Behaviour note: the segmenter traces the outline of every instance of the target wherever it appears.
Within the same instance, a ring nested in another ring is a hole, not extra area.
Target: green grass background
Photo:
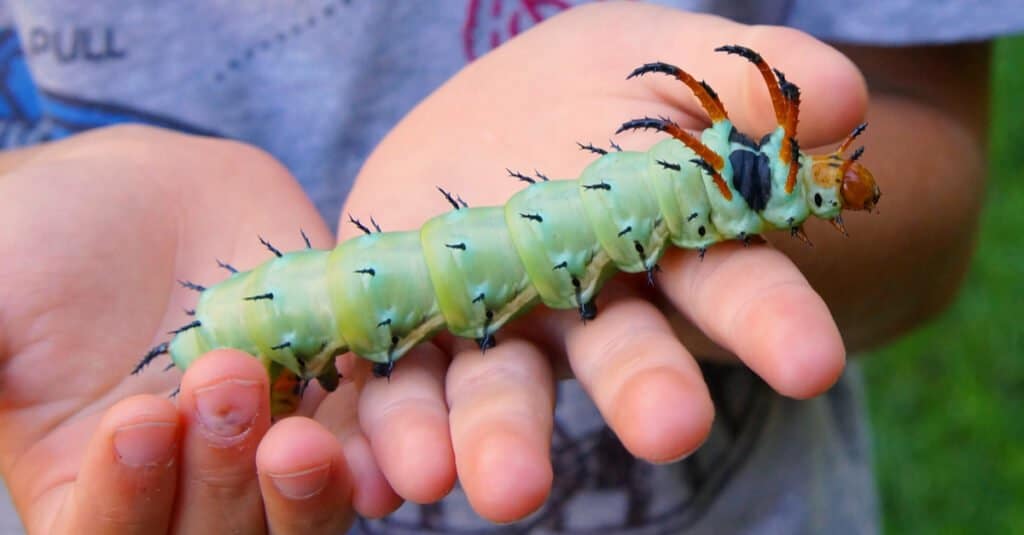
[[[979,243],[969,274],[955,304],[930,325],[864,359],[869,391],[876,468],[886,533],[1024,533],[1024,36],[999,40],[994,52],[988,185]]]

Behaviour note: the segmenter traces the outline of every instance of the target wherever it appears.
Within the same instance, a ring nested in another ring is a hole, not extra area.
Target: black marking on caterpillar
[[[681,165],[676,163],[671,163],[664,160],[656,160],[657,164],[666,169],[674,171],[681,171]]]
[[[165,342],[159,344],[148,351],[132,370],[130,374],[135,375],[139,373],[153,360],[159,356],[168,353],[169,349],[169,343]]]
[[[181,333],[201,326],[203,324],[198,320],[196,320],[174,330],[167,332],[171,335],[176,335]]]
[[[439,186],[437,186],[437,189],[452,206],[455,210],[459,210],[463,208],[468,208],[468,203],[459,196],[451,193],[445,190]]]
[[[598,155],[604,155],[608,153],[608,151],[595,146],[589,143],[585,145],[577,141],[577,144],[581,150],[585,150]]]
[[[260,236],[259,239],[260,243],[266,247],[272,254],[279,258],[283,256],[280,250],[279,250],[266,240]]]
[[[785,230],[808,243],[801,224],[813,214],[845,233],[841,209],[871,210],[881,196],[869,172],[858,163],[862,147],[846,159],[842,155],[865,126],[858,126],[834,153],[817,156],[802,154],[794,134],[799,102],[799,88],[752,50],[732,44],[717,50],[741,56],[756,64],[771,92],[778,128],[754,141],[733,126],[712,88],[672,65],[652,62],[633,71],[630,78],[654,71],[675,76],[697,95],[713,124],[698,135],[689,133],[668,117],[644,117],[623,122],[617,132],[652,129],[672,136],[643,152],[624,151],[612,140],[611,151],[578,142],[579,148],[599,156],[575,180],[551,181],[536,169],[536,178],[506,169],[509,175],[528,184],[500,207],[470,207],[461,197],[436,187],[453,209],[426,222],[418,232],[383,232],[372,217],[371,228],[349,214],[349,221],[363,233],[327,251],[312,249],[308,237],[299,229],[308,250],[284,254],[261,237],[259,241],[274,254],[255,281],[252,274],[217,261],[232,274],[226,282],[209,287],[181,280],[181,286],[203,294],[188,324],[171,332],[174,338],[151,349],[133,369],[135,374],[165,352],[182,369],[206,352],[219,347],[234,347],[255,355],[266,365],[273,381],[293,379],[296,387],[272,400],[275,414],[290,411],[297,403],[296,395],[314,378],[329,391],[339,384],[334,357],[348,351],[374,362],[374,374],[389,378],[399,357],[443,328],[460,337],[475,340],[482,351],[494,346],[498,329],[538,301],[551,308],[576,309],[584,322],[596,317],[595,297],[612,270],[646,274],[649,284],[660,269],[658,261],[668,245],[696,250],[702,260],[710,246],[730,239],[748,245],[753,237],[772,230]],[[242,310],[243,301],[262,301],[261,306]],[[253,284],[274,290],[252,295]]]
[[[189,281],[178,280],[177,282],[183,287],[187,289],[199,292],[202,292],[206,290],[206,287],[194,283]]]
[[[348,218],[349,222],[362,232],[367,235],[371,234],[371,230],[367,227],[361,223],[359,219],[355,218],[350,214],[348,214]]]
[[[237,273],[238,271],[236,268],[229,264],[221,261],[217,258],[216,262],[218,266],[228,271],[233,274]]]
[[[510,176],[516,178],[521,181],[525,182],[529,184],[535,184],[536,182],[535,178],[530,177],[518,172],[515,172],[507,168],[506,170]]]

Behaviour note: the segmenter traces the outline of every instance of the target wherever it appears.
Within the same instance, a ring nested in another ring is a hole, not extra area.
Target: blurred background
[[[999,40],[994,52],[987,198],[975,256],[969,274],[955,303],[933,323],[892,345],[863,358],[868,386],[876,469],[886,533],[1019,533],[1024,531],[1024,36]]]

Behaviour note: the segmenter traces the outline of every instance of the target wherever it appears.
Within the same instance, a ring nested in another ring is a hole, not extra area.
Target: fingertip
[[[342,532],[351,524],[353,517],[352,497],[353,483],[341,446],[333,435],[318,423],[305,417],[291,417],[278,422],[267,432],[256,453],[256,461],[267,519],[271,532],[282,533],[308,532],[313,528]]]
[[[753,329],[757,347],[766,353],[765,358],[759,360],[757,371],[779,394],[796,399],[807,399],[827,391],[839,378],[845,366],[845,349],[839,330],[822,298],[806,284],[800,284],[774,293],[771,299],[765,299],[757,311],[751,312],[765,318],[790,318],[795,321],[768,321],[763,323],[752,320],[746,323]]]
[[[151,529],[159,531],[166,529],[174,503],[180,435],[180,426],[176,409],[168,400],[152,395],[139,395],[122,400],[106,411],[88,446],[73,488],[72,498],[55,521],[59,532],[119,532],[130,529]]]
[[[863,122],[867,112],[869,95],[866,79],[856,64],[839,50],[810,36],[805,37],[816,42],[812,52],[800,57],[805,58],[806,64],[801,65],[801,73],[806,73],[807,82],[801,102],[801,120],[797,131],[803,146],[809,148],[838,141],[844,138],[859,124]]]
[[[743,27],[738,36],[739,43],[760,53],[771,66],[783,72],[788,81],[797,85],[801,90],[798,136],[802,147],[814,147],[834,142],[842,138],[863,120],[867,110],[868,92],[864,76],[853,62],[834,47],[801,30],[780,26],[757,25]],[[774,127],[776,123],[765,82],[751,65],[743,73],[745,98],[740,102],[744,107],[735,118],[741,129],[762,133]]]
[[[182,381],[181,391],[190,390],[229,375],[237,378],[263,382],[268,382],[267,372],[263,365],[257,358],[238,350],[225,348],[210,351],[192,363],[185,372]]]
[[[149,394],[138,394],[118,401],[105,412],[101,421],[101,429],[113,429],[126,425],[149,421],[160,421],[177,425],[177,409],[171,401],[161,396]]]
[[[830,389],[839,379],[845,367],[846,359],[845,349],[837,329],[829,329],[830,333],[819,333],[815,336],[806,337],[793,345],[787,357],[780,357],[777,375],[773,385],[780,394],[796,399],[808,399],[822,394]]]
[[[446,414],[437,414],[435,418],[430,412],[417,411],[404,417],[396,417],[380,424],[379,435],[391,440],[373,441],[373,447],[381,466],[388,475],[388,480],[396,492],[405,499],[420,504],[431,503],[443,498],[454,486],[456,478],[456,469]]]
[[[543,505],[551,491],[554,476],[548,451],[540,452],[532,441],[523,438],[522,433],[511,429],[491,427],[486,433],[481,433],[468,459],[461,458],[459,474],[467,474],[461,480],[470,504],[477,513],[491,522],[508,523],[522,519],[537,510]]]
[[[666,463],[678,461],[689,455],[703,444],[710,432],[714,417],[714,407],[706,386],[701,382],[697,384],[674,368],[665,366],[637,372],[621,388],[612,420],[618,422],[628,422],[617,431],[624,446],[634,455],[654,463]]]
[[[340,462],[346,474],[348,470],[340,444],[333,435],[313,420],[303,417],[290,417],[278,422],[270,428],[257,448],[256,456],[257,466],[261,474],[268,474],[271,478],[302,472]],[[294,498],[298,494],[314,495],[312,488],[309,492],[301,493],[290,492],[288,497]],[[351,489],[351,483],[346,481],[344,485]]]
[[[168,400],[161,397],[146,394],[129,397],[117,403],[105,413],[100,428],[111,434],[112,443],[117,461],[129,467],[139,467],[167,465],[176,458],[180,435],[178,413],[174,405]]]

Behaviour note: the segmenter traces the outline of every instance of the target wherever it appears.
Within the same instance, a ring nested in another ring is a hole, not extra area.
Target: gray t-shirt
[[[242,140],[270,151],[296,175],[327,221],[333,224],[354,176],[373,147],[414,105],[471,60],[544,19],[579,2],[564,0],[448,0],[433,2],[357,0],[211,2],[200,0],[163,2],[0,0],[0,146],[11,147],[64,137],[89,128],[128,121]],[[475,516],[459,488],[441,503],[425,506],[408,504],[384,520],[359,522],[354,531],[370,533],[512,533],[521,531],[591,533],[868,533],[876,531],[877,509],[861,402],[862,392],[855,363],[829,393],[803,403],[780,397],[744,368],[706,365],[703,369],[718,412],[710,439],[690,459],[660,467],[633,459],[603,424],[598,412],[574,381],[560,386],[552,453],[556,478],[552,495],[542,510],[517,525],[493,526]],[[1023,8],[1008,0],[966,3],[957,1],[845,0],[678,0],[659,3],[724,15],[743,22],[791,25],[831,41],[895,44],[981,39],[1019,29],[1024,23]],[[19,531],[14,513],[0,511],[0,526]]]

